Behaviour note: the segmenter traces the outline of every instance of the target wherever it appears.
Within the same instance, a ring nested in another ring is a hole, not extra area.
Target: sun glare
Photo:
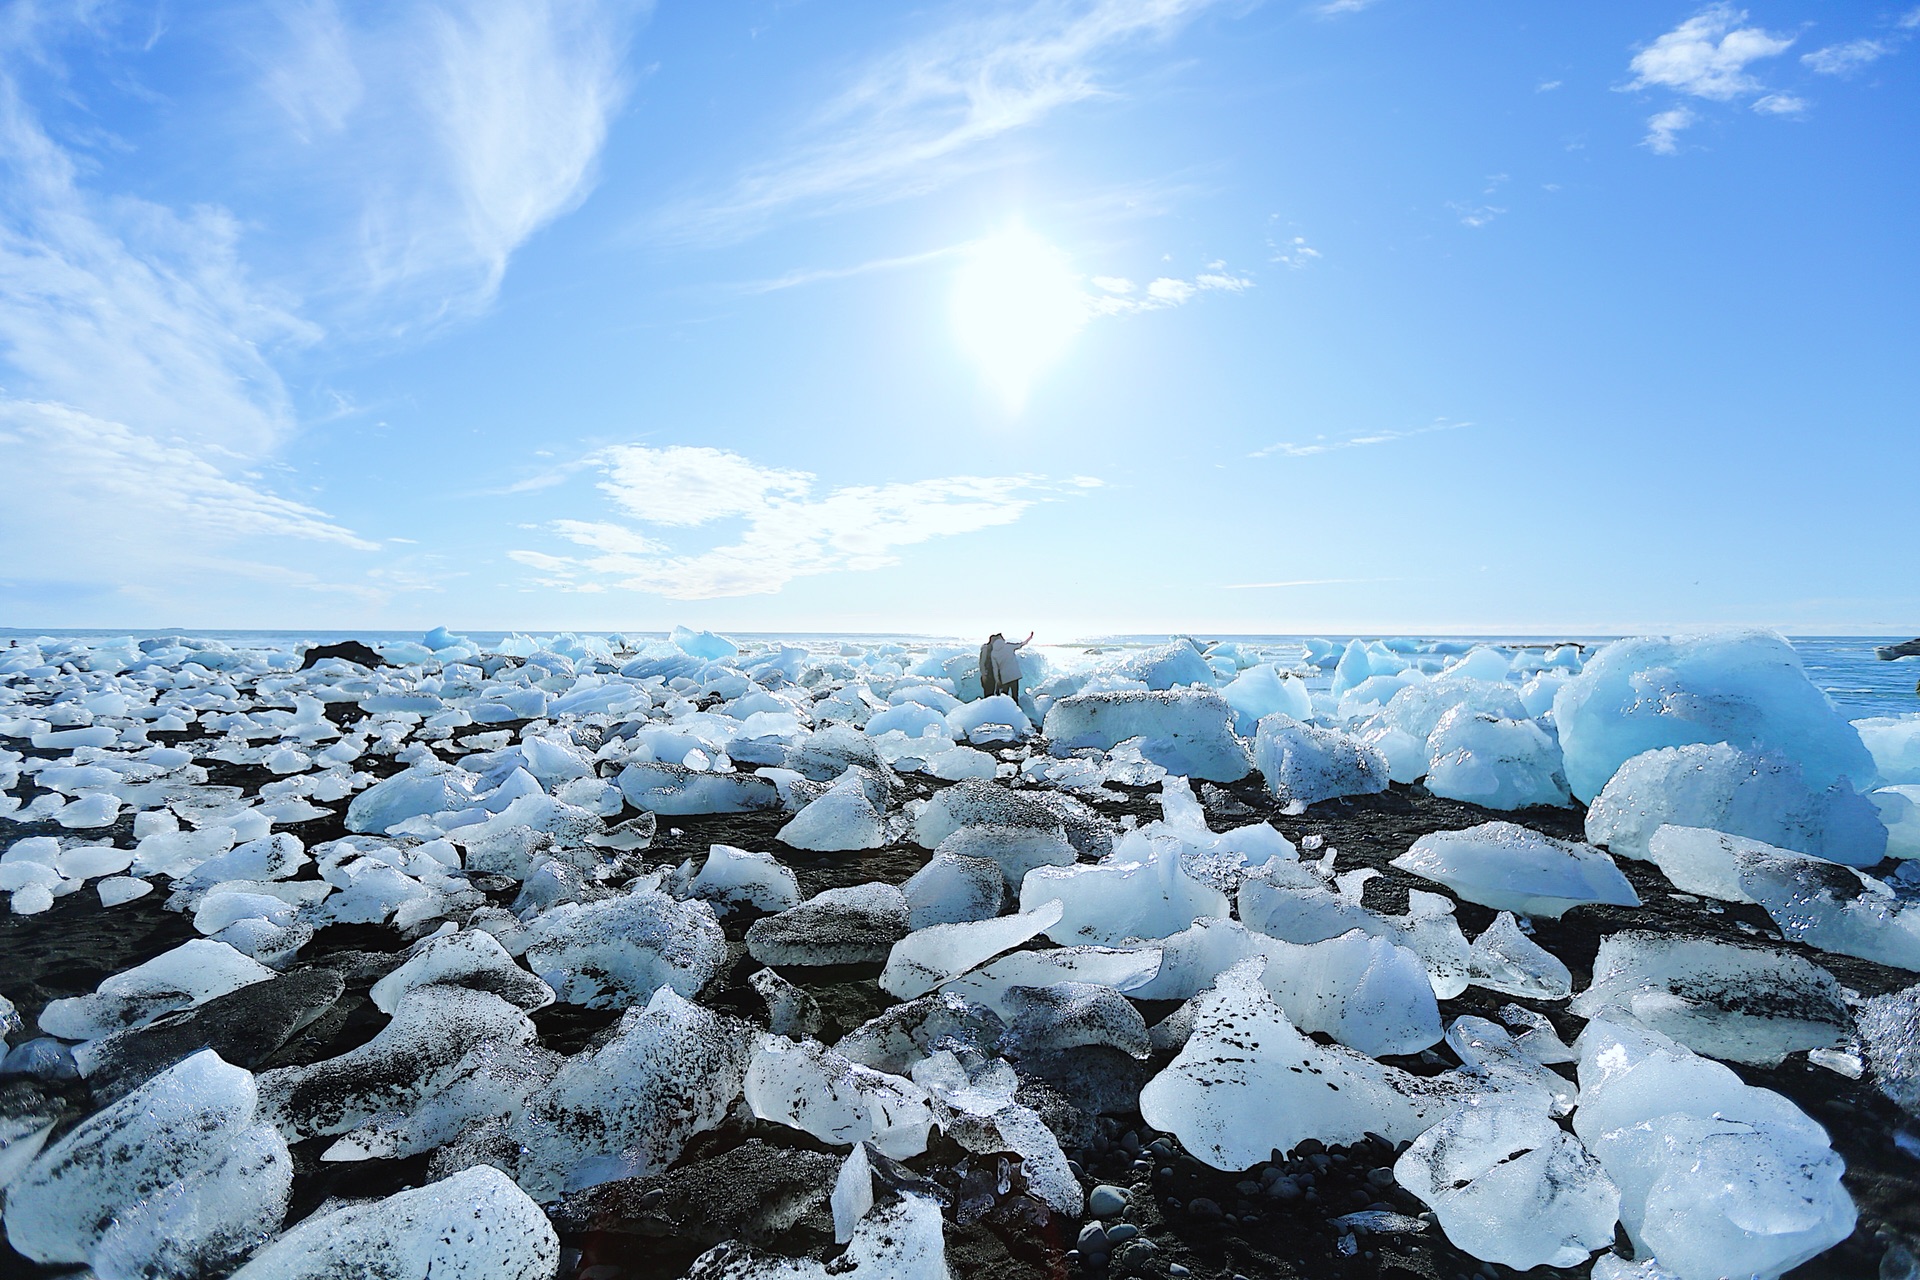
[[[1087,318],[1085,298],[1061,251],[1030,230],[1018,224],[977,243],[954,280],[953,315],[958,344],[1013,412],[1020,410],[1035,379],[1060,356]]]

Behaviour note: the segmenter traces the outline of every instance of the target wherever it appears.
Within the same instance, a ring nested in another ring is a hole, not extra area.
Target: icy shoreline
[[[0,921],[6,987],[25,1028],[119,974],[203,937],[263,971],[227,990],[88,1015],[193,1025],[172,1037],[134,1031],[103,1057],[103,1026],[55,1018],[84,1061],[120,1064],[76,1082],[52,1042],[11,1055],[0,1176],[27,1186],[81,1119],[205,1042],[261,1087],[261,1121],[234,1131],[282,1138],[289,1190],[193,1265],[215,1274],[336,1196],[383,1196],[491,1164],[556,1225],[551,1266],[537,1226],[467,1251],[565,1275],[681,1275],[710,1244],[699,1274],[760,1274],[742,1248],[835,1258],[835,1215],[873,1275],[943,1261],[952,1274],[1498,1274],[1516,1240],[1486,1242],[1409,1184],[1408,1143],[1474,1097],[1574,1097],[1591,1073],[1500,1054],[1543,1019],[1563,1041],[1615,1019],[1664,1032],[1731,1068],[1824,1126],[1859,1222],[1812,1264],[1822,1274],[1875,1274],[1888,1242],[1920,1237],[1915,1121],[1889,1098],[1913,1060],[1862,1062],[1856,1002],[1913,986],[1896,943],[1911,882],[1859,835],[1885,815],[1904,854],[1904,811],[1859,794],[1906,766],[1904,729],[1877,746],[1789,685],[1689,741],[1786,758],[1764,801],[1699,810],[1699,785],[1605,789],[1640,750],[1570,783],[1566,763],[1631,733],[1617,711],[1574,757],[1557,690],[1605,684],[1591,654],[1341,650],[1332,693],[1313,695],[1256,651],[1175,645],[1079,672],[1030,671],[1021,706],[992,707],[967,685],[968,658],[890,646],[758,647],[688,633],[631,653],[558,638],[520,655],[484,655],[437,635],[371,669],[202,649],[45,652],[5,673],[6,872],[19,913]],[[1210,1107],[1179,1092],[1200,1054],[1209,992],[1242,955],[1266,971],[1231,1007],[1265,1004],[1319,1043],[1368,1044],[1378,1068],[1441,1090],[1386,1140],[1399,1104],[1379,1103],[1351,1133],[1307,1112],[1283,1152],[1207,1158]],[[1800,959],[1845,993],[1825,1015],[1688,992],[1700,1016],[1660,1014],[1632,992],[1680,992],[1658,968],[1596,985],[1605,940],[1650,933]],[[1647,835],[1715,825],[1769,844],[1682,872],[1667,842],[1614,860],[1619,888],[1562,869],[1594,835],[1596,811]],[[606,1081],[648,1081],[647,1035],[705,1047],[704,1089],[653,1121],[666,1073],[611,1113]],[[1507,839],[1489,879],[1471,843],[1407,862],[1422,840],[1499,821],[1537,832],[1524,855]],[[318,1064],[353,1054],[393,1085],[366,1103],[308,1082]],[[971,1004],[897,1000],[905,956]],[[1665,670],[1695,693],[1727,675],[1677,652],[1628,670]],[[1087,944],[1154,953],[1146,985],[1077,952]],[[1868,876],[1843,883],[1791,860],[1823,839]],[[117,1237],[69,1259],[105,1275],[138,1249]],[[914,1260],[879,1254],[858,1223],[919,1244]],[[832,1096],[851,1109],[830,1123],[779,1098]],[[1012,959],[1053,955],[1058,966],[994,985]],[[840,1050],[808,1067],[788,1049],[811,1034]],[[1792,799],[1858,774],[1852,802]],[[851,1151],[868,1152],[867,1193],[842,1166]],[[444,1061],[428,1047],[442,1025],[460,1030]],[[1606,1164],[1609,1138],[1571,1125]],[[136,877],[155,890],[106,906]],[[1581,1257],[1614,1239],[1593,1227]]]

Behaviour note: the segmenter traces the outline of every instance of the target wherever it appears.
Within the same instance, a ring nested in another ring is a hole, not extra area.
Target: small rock
[[[1110,1246],[1116,1247],[1138,1236],[1139,1230],[1137,1226],[1129,1223],[1120,1223],[1107,1230],[1105,1237]]]
[[[1105,1256],[1110,1250],[1110,1242],[1104,1226],[1100,1221],[1094,1220],[1085,1224],[1079,1232],[1075,1245],[1083,1256]]]
[[[1088,1198],[1088,1212],[1098,1219],[1114,1218],[1124,1214],[1127,1204],[1127,1195],[1123,1189],[1107,1184],[1102,1184],[1095,1187]]]
[[[1199,1197],[1191,1201],[1187,1207],[1190,1214],[1197,1218],[1204,1220],[1217,1220],[1223,1217],[1223,1210],[1217,1202],[1205,1197]]]

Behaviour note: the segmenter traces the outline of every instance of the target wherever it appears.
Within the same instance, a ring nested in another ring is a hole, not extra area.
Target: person
[[[1021,670],[1017,651],[1032,641],[1034,633],[1030,631],[1029,636],[1021,642],[1009,642],[1002,633],[994,633],[980,649],[979,666],[983,696],[988,697],[1004,694],[1018,701]]]

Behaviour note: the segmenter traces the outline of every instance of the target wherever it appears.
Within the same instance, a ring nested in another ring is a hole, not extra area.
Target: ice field
[[[23,637],[0,656],[0,1169],[5,1275],[124,1277],[728,1277],[1486,1276],[1920,1276],[1920,719],[1891,693],[1920,661],[1881,664],[1874,687],[1766,632],[1575,643],[1166,641],[1024,650],[1020,697],[982,697],[974,642],[457,635],[441,630],[318,659],[295,637]]]

